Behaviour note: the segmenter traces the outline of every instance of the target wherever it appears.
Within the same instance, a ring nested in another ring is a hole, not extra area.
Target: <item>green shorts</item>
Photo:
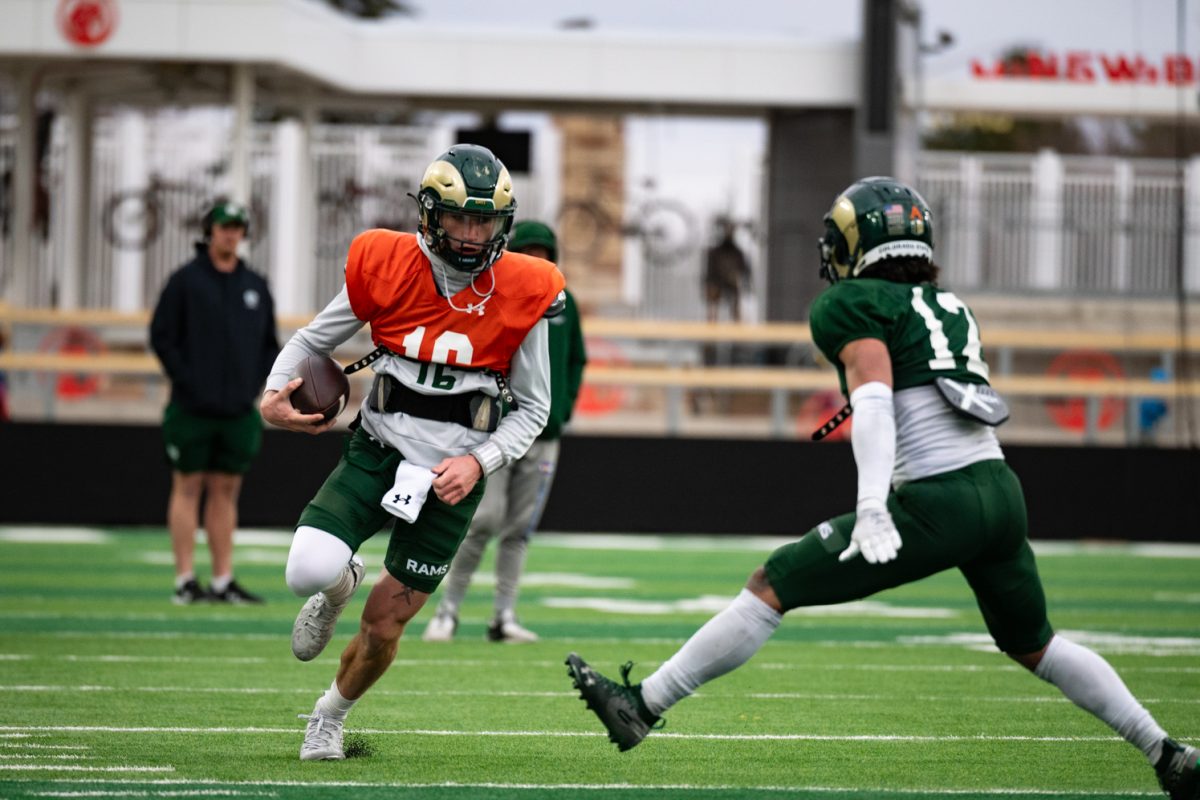
[[[200,416],[186,411],[175,403],[170,403],[165,409],[163,421],[163,434],[166,456],[173,469],[181,473],[216,472],[241,475],[245,473],[260,450],[262,439],[262,422],[257,409],[252,409],[241,415],[227,418]]]
[[[785,610],[803,606],[833,604],[859,599],[957,566],[972,588],[991,636],[1002,651],[1016,655],[1038,652],[1052,637],[1043,589],[1027,537],[1027,518],[1023,494],[1017,477],[1003,460],[988,460],[946,473],[908,483],[890,494],[887,505],[903,541],[897,559],[885,564],[870,564],[860,557],[839,563],[838,556],[849,543],[856,516],[853,512],[823,522],[796,542],[781,547],[770,556],[765,566],[766,576]]]
[[[415,523],[409,523],[392,515],[381,506],[381,499],[394,483],[396,470],[403,457],[398,451],[379,442],[359,428],[346,437],[340,461],[301,514],[297,527],[307,525],[329,533],[347,544],[354,551],[386,525],[391,525],[391,534],[384,563],[389,573],[402,583],[421,592],[432,593],[442,581],[467,530],[484,491],[486,481],[481,479],[467,496],[456,505],[451,506],[439,500],[431,489]]]

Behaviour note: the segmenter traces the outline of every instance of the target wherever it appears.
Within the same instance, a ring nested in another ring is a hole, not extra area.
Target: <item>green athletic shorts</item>
[[[403,457],[398,451],[379,442],[359,428],[346,437],[340,461],[301,514],[297,527],[307,525],[329,533],[346,543],[354,551],[387,524],[391,524],[391,535],[384,563],[389,573],[407,586],[426,593],[433,593],[446,574],[484,492],[486,480],[481,479],[467,496],[454,507],[440,501],[431,489],[415,523],[409,523],[392,515],[381,506],[381,499],[394,483],[396,470]]]
[[[174,470],[182,473],[217,472],[240,475],[245,473],[260,450],[262,438],[262,423],[258,410],[253,408],[242,415],[226,418],[199,416],[188,412],[171,402],[165,409],[163,421],[163,436],[166,455]]]
[[[859,599],[957,566],[973,590],[991,636],[1002,651],[1016,655],[1038,652],[1052,637],[1043,589],[1028,540],[1025,502],[1018,479],[1003,460],[988,460],[946,473],[908,483],[890,494],[887,505],[903,541],[896,560],[883,564],[869,564],[860,556],[841,563],[837,558],[850,541],[856,514],[848,513],[822,523],[798,540],[774,551],[765,565],[766,576],[785,610],[803,606],[833,604]]]

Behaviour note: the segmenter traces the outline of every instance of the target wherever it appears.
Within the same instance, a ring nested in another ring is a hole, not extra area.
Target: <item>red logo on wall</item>
[[[74,44],[87,47],[98,45],[107,40],[114,30],[117,22],[117,9],[116,0],[59,0],[57,19],[60,30],[66,39]]]
[[[1062,53],[1034,50],[1023,50],[1009,53],[989,64],[978,59],[971,59],[971,75],[977,79],[1018,78],[1063,81],[1075,83],[1094,83],[1164,85],[1191,85],[1196,83],[1200,62],[1185,54],[1168,53],[1159,58],[1152,58],[1140,55],[1094,53],[1089,51],[1069,51]]]

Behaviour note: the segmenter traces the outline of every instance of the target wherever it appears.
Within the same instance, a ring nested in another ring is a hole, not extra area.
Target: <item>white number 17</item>
[[[950,348],[949,340],[944,331],[942,322],[924,299],[922,286],[914,286],[912,293],[912,306],[922,317],[930,333],[930,343],[934,356],[928,363],[930,370],[951,370],[956,367],[955,354]],[[966,370],[988,379],[989,369],[981,357],[981,344],[978,326],[968,307],[951,292],[936,292],[935,297],[938,304],[947,312],[964,315],[967,323],[967,338],[960,354],[966,358]]]

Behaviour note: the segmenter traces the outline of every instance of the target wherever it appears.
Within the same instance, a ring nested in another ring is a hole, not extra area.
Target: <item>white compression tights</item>
[[[1059,635],[1054,635],[1035,671],[1037,676],[1059,688],[1067,698],[1103,721],[1125,739],[1143,751],[1153,765],[1161,753],[1161,742],[1167,735],[1143,706],[1137,701],[1111,666],[1098,654]]]
[[[330,588],[339,582],[352,554],[349,546],[331,534],[310,526],[302,526],[296,529],[288,558],[285,575],[288,587],[298,596],[307,597]]]
[[[747,589],[743,589],[730,605],[711,619],[688,640],[680,650],[642,683],[642,698],[650,712],[659,715],[701,685],[735,669],[750,659],[772,635],[780,623],[782,616]]]

